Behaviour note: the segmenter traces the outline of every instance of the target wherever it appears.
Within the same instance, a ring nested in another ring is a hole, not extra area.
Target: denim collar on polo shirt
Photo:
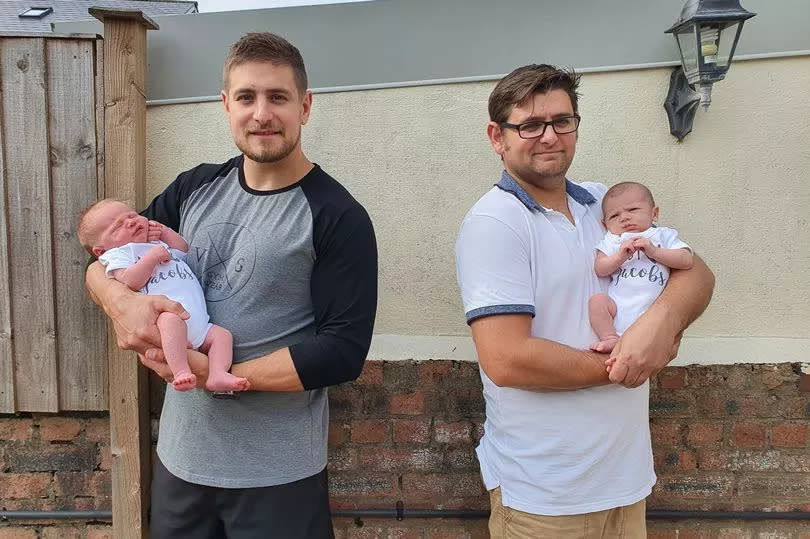
[[[500,181],[495,185],[502,190],[511,193],[523,203],[529,210],[536,210],[545,213],[546,209],[537,203],[515,179],[504,169]],[[566,191],[574,200],[580,204],[585,205],[594,204],[596,200],[594,196],[584,188],[566,179]]]

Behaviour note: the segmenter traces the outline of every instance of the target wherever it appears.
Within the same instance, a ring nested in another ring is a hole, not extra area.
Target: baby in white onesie
[[[107,276],[126,284],[130,289],[144,293],[164,295],[180,303],[191,316],[187,321],[175,314],[163,311],[156,321],[161,337],[161,347],[173,375],[172,385],[176,390],[185,391],[195,388],[197,384],[196,376],[190,370],[187,357],[187,347],[198,349],[209,356],[209,372],[205,387],[211,391],[243,391],[249,389],[249,380],[228,374],[232,359],[232,335],[228,330],[210,323],[203,291],[196,277],[184,260],[189,246],[179,234],[158,222],[148,220],[120,201],[107,199],[96,203],[83,212],[79,220],[78,231],[81,244],[105,266]]]
[[[648,309],[663,290],[669,278],[670,269],[689,269],[693,263],[693,255],[689,246],[680,240],[675,229],[654,226],[659,210],[648,187],[636,182],[622,182],[610,188],[602,199],[603,220],[608,231],[596,248],[595,271],[601,277],[612,277],[607,294],[597,294],[591,297],[589,303],[589,315],[591,325],[600,340],[591,346],[592,350],[604,353],[612,351],[620,336],[636,319]]]

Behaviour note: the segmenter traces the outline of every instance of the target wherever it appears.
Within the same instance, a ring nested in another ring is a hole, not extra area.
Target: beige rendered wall
[[[788,58],[735,62],[726,79],[714,87],[711,109],[697,113],[693,132],[680,144],[669,132],[663,104],[670,68],[583,74],[580,106],[582,118],[577,155],[569,175],[572,179],[601,181],[610,184],[629,179],[649,184],[661,208],[661,224],[675,227],[715,271],[718,285],[710,309],[688,331],[677,363],[806,362],[810,338],[810,113],[810,55]],[[313,117],[303,134],[305,153],[343,183],[367,208],[375,225],[380,251],[380,298],[372,359],[475,358],[455,281],[453,248],[458,226],[467,209],[498,179],[501,168],[485,137],[487,97],[495,83],[483,82],[314,95]],[[148,109],[148,193],[154,196],[179,172],[204,160],[216,163],[236,154],[220,103],[153,106]]]

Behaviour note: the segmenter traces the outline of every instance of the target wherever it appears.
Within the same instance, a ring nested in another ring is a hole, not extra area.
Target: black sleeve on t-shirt
[[[230,169],[239,166],[243,157],[241,155],[221,164],[201,164],[194,168],[179,174],[175,180],[167,186],[165,190],[154,199],[141,213],[148,218],[159,222],[179,233],[181,207],[183,202],[196,190],[203,185],[226,175]]]
[[[290,351],[296,370],[305,389],[313,389],[355,380],[360,374],[370,346],[377,306],[377,247],[372,223],[365,209],[335,180],[324,173],[302,182],[301,186],[309,202],[313,217],[313,240],[316,256],[311,278],[311,295],[314,311],[316,335],[291,346]]]

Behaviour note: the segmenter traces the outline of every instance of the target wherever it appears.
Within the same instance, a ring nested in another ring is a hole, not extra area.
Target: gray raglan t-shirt
[[[187,262],[203,286],[211,321],[230,330],[234,338],[234,363],[246,361],[288,346],[305,391],[284,393],[249,391],[231,400],[215,399],[205,390],[178,392],[168,385],[161,417],[157,452],[161,461],[170,472],[183,480],[204,485],[234,488],[270,486],[291,482],[316,474],[325,467],[328,423],[327,387],[357,378],[370,344],[376,308],[377,282],[377,251],[372,225],[365,210],[342,186],[317,166],[298,182],[281,190],[259,192],[246,187],[241,156],[219,165],[202,165],[180,175],[143,213],[179,232],[189,243]]]

